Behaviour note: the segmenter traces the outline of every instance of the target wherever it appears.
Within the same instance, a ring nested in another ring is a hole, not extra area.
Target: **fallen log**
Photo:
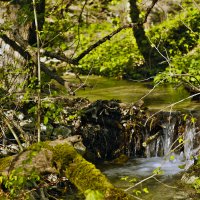
[[[20,177],[26,176],[24,177],[30,176],[34,172],[41,176],[42,174],[47,173],[54,173],[61,174],[65,175],[67,179],[77,187],[80,192],[87,196],[91,191],[97,194],[101,194],[101,199],[110,200],[129,200],[134,199],[132,196],[126,193],[122,190],[114,187],[102,173],[91,163],[87,161],[78,153],[67,139],[62,140],[58,140],[46,142],[42,142],[31,146],[27,150],[22,152],[15,156],[5,157],[7,158],[0,159],[0,171],[1,175],[9,177],[9,176],[14,170],[18,173],[14,175]]]

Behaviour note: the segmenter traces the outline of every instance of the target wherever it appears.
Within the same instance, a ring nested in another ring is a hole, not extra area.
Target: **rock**
[[[190,175],[186,173],[182,176],[181,180],[183,183],[188,184],[193,184],[194,183],[196,179],[197,179],[199,178],[193,175],[191,177]]]
[[[69,128],[61,125],[61,126],[58,127],[53,130],[53,136],[63,135],[62,136],[64,137],[62,138],[66,138],[70,136],[71,136],[72,130]]]
[[[25,129],[29,130],[35,128],[35,121],[34,120],[30,118],[31,119],[24,120],[19,123],[22,128]]]
[[[127,162],[129,158],[127,158],[129,157],[123,154],[121,154],[118,158],[114,159],[111,163],[116,164],[123,164]]]
[[[192,198],[189,198],[188,194],[184,191],[179,191],[181,192],[177,192],[173,198],[175,200],[187,200],[185,199],[189,200]]]
[[[86,147],[84,146],[82,142],[78,142],[73,145],[75,149],[76,149],[79,154],[84,155],[86,151]]]

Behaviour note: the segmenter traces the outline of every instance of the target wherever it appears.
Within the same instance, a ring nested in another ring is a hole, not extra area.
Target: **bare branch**
[[[75,0],[69,0],[69,3],[68,1],[65,7],[65,11],[67,12],[70,6],[71,6],[74,1]]]
[[[194,94],[187,97],[178,101],[167,106],[161,109],[153,114],[149,117],[148,118],[145,123],[144,126],[146,126],[148,121],[154,116],[163,111],[167,109],[167,108],[171,108],[177,104],[178,104],[188,99],[190,99],[196,96],[200,95],[200,91],[199,93]]]
[[[74,59],[77,63],[78,62],[89,53],[94,49],[102,44],[108,40],[109,40],[115,35],[121,31],[128,28],[133,28],[138,26],[138,24],[128,24],[126,25],[125,25],[121,27],[120,27],[108,35],[98,41],[92,45],[78,56],[78,57]]]
[[[92,51],[92,50],[96,48],[108,40],[109,40],[118,33],[125,29],[130,28],[136,28],[142,24],[146,22],[148,16],[155,5],[158,1],[159,0],[153,0],[151,6],[147,9],[145,17],[143,22],[133,23],[124,25],[120,27],[111,33],[104,37],[99,40],[95,43],[89,47],[79,55],[76,58],[72,59],[68,58],[64,55],[62,55],[55,53],[47,51],[44,51],[43,55],[45,55],[49,57],[55,58],[62,61],[69,63],[69,64],[78,65],[79,61]]]
[[[95,43],[92,45],[87,49],[80,54],[80,55],[73,59],[68,58],[64,55],[62,55],[55,53],[47,51],[45,51],[44,50],[43,55],[50,57],[55,58],[62,61],[69,63],[69,64],[78,65],[79,61],[88,54],[94,49],[96,48],[108,40],[109,40],[118,33],[123,30],[129,28],[133,28],[138,26],[138,23],[133,23],[135,24],[130,23],[132,24],[127,24],[123,26],[120,27],[111,33],[99,40]]]
[[[62,61],[69,63],[69,64],[78,65],[78,62],[76,60],[72,59],[69,58],[64,55],[65,54],[61,55],[61,54],[48,51],[46,51],[42,52],[43,55],[48,57],[55,58]]]
[[[146,23],[148,17],[150,13],[154,7],[155,5],[159,0],[152,0],[152,1],[151,5],[147,8],[145,16],[143,21],[142,24]]]
[[[37,64],[37,57],[36,53],[35,48],[30,46],[27,41],[23,40],[17,31],[15,29],[14,34],[14,38],[17,43],[15,43],[16,47],[18,44],[18,48],[22,50],[20,52],[18,51],[20,54],[24,55],[24,54],[28,55],[29,60],[33,60],[34,64]],[[54,72],[53,72],[48,68],[47,68],[45,64],[41,62],[41,70],[44,72],[53,79],[54,79],[59,83],[64,86],[68,90],[70,94],[72,94],[71,87],[74,87],[75,85],[69,82],[68,82]],[[9,41],[12,41],[10,38]]]

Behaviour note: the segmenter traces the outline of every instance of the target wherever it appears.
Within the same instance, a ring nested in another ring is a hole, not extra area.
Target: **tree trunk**
[[[141,14],[140,8],[139,10],[137,3],[137,0],[129,0],[130,6],[130,16],[132,23],[138,23],[138,26],[133,28],[133,33],[137,43],[139,49],[144,58],[146,66],[150,68],[153,67],[153,68],[158,67],[159,64],[163,59],[159,53],[153,48],[145,32],[143,23],[140,23],[141,20],[139,15]]]
[[[82,193],[87,197],[88,191],[97,192],[102,195],[102,199],[109,200],[128,200],[134,199],[132,196],[119,189],[114,187],[100,171],[95,166],[84,159],[74,148],[71,141],[67,138],[68,139],[41,143],[32,145],[29,149],[16,156],[0,159],[0,172],[4,175],[8,175],[14,170],[17,172],[16,177],[24,176],[29,177],[33,172],[38,174],[51,173],[64,174],[78,189]]]
[[[24,57],[23,54],[27,51],[20,49],[14,38],[14,30],[18,31],[21,37],[31,45],[34,45],[36,42],[36,35],[33,15],[32,9],[33,11],[32,1],[22,0],[24,1],[0,1],[0,5],[1,9],[0,14],[0,27],[1,25],[0,44],[1,57],[0,66],[0,73],[3,77],[2,81],[4,87],[7,91],[12,92],[18,90],[18,91],[23,88],[22,84],[32,76],[34,71],[33,67],[29,64],[29,60],[27,56]],[[37,4],[37,10],[39,21],[39,27],[41,31],[44,21],[45,0],[39,0]]]

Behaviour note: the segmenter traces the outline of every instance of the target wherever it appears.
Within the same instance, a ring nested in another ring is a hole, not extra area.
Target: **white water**
[[[159,167],[165,173],[161,176],[163,177],[173,175],[183,171],[183,170],[179,168],[179,166],[184,164],[181,157],[177,155],[175,155],[175,159],[173,161],[166,159],[162,157],[141,158],[132,159],[122,166],[116,166],[110,165],[104,166],[103,173],[107,175],[108,177],[112,179],[119,178],[127,176],[132,177],[146,177],[152,175],[153,171],[154,170]]]
[[[181,156],[175,156],[175,158],[172,162],[161,157],[141,158],[133,159],[128,162],[122,166],[118,166],[110,165],[104,166],[102,170],[103,172],[115,186],[124,189],[131,188],[134,184],[139,182],[147,177],[151,176],[154,170],[159,167],[163,170],[164,174],[156,176],[157,180],[153,179],[154,178],[149,179],[136,187],[132,188],[127,191],[131,193],[135,189],[139,190],[142,192],[139,198],[149,200],[164,200],[181,199],[185,199],[185,196],[183,194],[183,198],[180,198],[179,192],[182,192],[181,188],[177,189],[175,181],[177,180],[174,175],[178,173],[184,171],[177,166],[184,164],[181,160]],[[149,192],[148,194],[143,193],[141,188],[148,188]],[[133,179],[136,179],[137,182],[128,182]],[[127,176],[127,180],[123,180],[121,179]],[[165,183],[170,187],[166,187]]]
[[[162,150],[163,154],[163,157],[157,157],[137,158],[129,160],[128,162],[120,166],[109,164],[100,168],[103,172],[111,181],[115,186],[125,189],[132,187],[136,183],[129,182],[130,179],[136,178],[138,183],[139,182],[152,175],[154,170],[160,168],[164,173],[155,177],[160,181],[154,179],[150,179],[139,185],[135,188],[127,191],[131,192],[135,189],[143,190],[141,188],[147,187],[150,191],[149,194],[142,193],[141,195],[142,199],[151,200],[156,200],[160,199],[164,200],[179,199],[185,200],[190,199],[187,192],[183,191],[179,186],[176,186],[176,180],[180,181],[180,177],[177,179],[176,175],[188,168],[193,164],[193,157],[197,152],[200,148],[200,145],[196,141],[200,134],[196,129],[194,125],[189,121],[187,122],[183,136],[184,142],[182,146],[183,151],[175,154],[171,151],[173,147],[174,142],[177,138],[175,131],[175,121],[172,120],[170,123],[163,123],[163,134],[150,144],[147,146],[146,153],[147,156],[158,155],[158,152]],[[122,180],[123,177],[127,177],[127,180]],[[182,169],[183,165],[186,168]],[[160,183],[163,182],[164,184]]]

